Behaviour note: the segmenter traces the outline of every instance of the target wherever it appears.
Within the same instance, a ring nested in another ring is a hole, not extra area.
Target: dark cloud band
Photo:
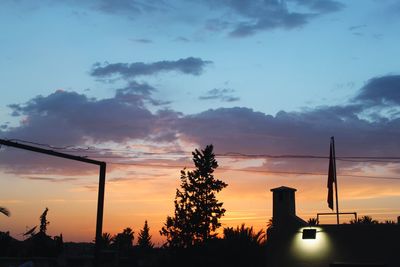
[[[133,83],[127,88],[118,90],[114,97],[98,100],[73,92],[58,91],[47,96],[38,96],[25,103],[10,106],[12,111],[25,118],[18,127],[8,127],[0,131],[2,137],[30,140],[59,146],[68,145],[84,145],[89,141],[93,143],[113,142],[122,145],[129,141],[144,141],[154,143],[169,143],[180,140],[192,142],[203,146],[212,143],[217,147],[219,152],[234,152],[256,154],[310,154],[325,155],[327,151],[327,144],[330,136],[335,136],[338,141],[338,149],[340,156],[353,155],[384,156],[397,155],[400,148],[398,135],[400,127],[400,113],[388,117],[380,112],[366,114],[365,112],[383,105],[398,110],[400,98],[400,76],[392,75],[372,79],[346,104],[339,106],[325,106],[298,112],[279,111],[275,116],[240,107],[214,109],[191,115],[184,115],[172,110],[164,109],[152,113],[143,103],[153,89],[149,85]],[[43,164],[47,164],[46,159],[21,161],[22,156],[12,157],[12,154],[0,152],[0,164],[16,171],[34,172],[35,168],[43,172]],[[209,93],[217,97],[225,91],[217,91]]]
[[[364,103],[367,105],[400,105],[400,75],[389,75],[387,76],[379,77],[369,80],[367,84],[361,89],[359,94],[354,98],[355,101],[359,101]]]
[[[118,75],[124,78],[133,78],[139,76],[143,76],[154,75],[163,72],[173,71],[180,72],[186,74],[196,75],[200,75],[203,71],[206,66],[212,63],[211,61],[206,61],[199,58],[189,57],[184,59],[180,59],[176,61],[160,61],[152,63],[148,63],[138,62],[127,64],[129,63],[117,63],[111,64],[107,63],[103,64],[97,63],[92,67],[91,75],[95,77],[104,78],[116,75]]]

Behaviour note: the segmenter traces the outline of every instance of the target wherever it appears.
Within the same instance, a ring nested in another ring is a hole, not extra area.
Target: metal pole
[[[100,166],[99,182],[98,199],[97,216],[96,227],[95,250],[95,254],[94,265],[97,267],[99,263],[100,249],[100,244],[102,232],[103,217],[104,201],[105,181],[106,175],[106,163],[101,161],[94,160],[84,157],[77,156],[68,154],[46,149],[41,148],[19,143],[3,139],[0,139],[0,145],[4,145],[17,148],[58,157],[83,162]]]
[[[335,147],[335,143],[333,135],[331,138],[332,144],[333,162],[334,168],[334,176],[335,188],[336,206],[337,224],[339,224],[339,213],[338,196],[337,181],[336,164]]]
[[[101,246],[100,248],[102,235],[103,213],[104,203],[105,183],[106,169],[106,165],[105,163],[101,165],[100,166],[99,182],[98,195],[97,217],[96,229],[95,250],[94,266],[96,267],[99,266],[100,262],[100,254]]]

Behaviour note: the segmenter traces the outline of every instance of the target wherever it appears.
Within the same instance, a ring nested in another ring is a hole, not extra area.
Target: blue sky
[[[154,190],[164,197],[153,205],[164,205],[166,198],[172,200],[179,168],[190,165],[190,153],[194,148],[213,143],[217,153],[327,155],[330,135],[337,137],[337,152],[339,156],[397,156],[400,148],[399,134],[400,128],[400,67],[399,54],[400,4],[394,0],[287,0],[243,1],[237,0],[205,1],[73,0],[52,1],[4,0],[0,5],[0,92],[0,137],[11,139],[21,139],[54,146],[95,147],[100,150],[84,152],[76,150],[72,152],[113,161],[118,163],[167,164],[176,171],[145,169],[139,171],[114,167],[109,169],[112,196],[129,203],[112,185],[129,187],[150,177],[154,186],[137,185],[144,197]],[[91,195],[96,184],[84,175],[96,175],[96,171],[72,167],[65,162],[45,160],[2,148],[0,167],[8,186],[17,186],[14,178],[20,178],[17,183],[65,183],[66,192],[76,192],[77,196],[65,194],[61,199],[75,198],[81,200],[86,189]],[[221,159],[223,167],[260,171],[271,178],[269,187],[285,184],[304,190],[311,201],[302,208],[303,214],[310,214],[317,208],[325,207],[325,175],[317,181],[286,179],[271,173],[282,171],[325,173],[327,169],[327,161],[316,161],[225,158]],[[379,180],[373,181],[348,179],[342,183],[348,187],[342,192],[350,210],[356,207],[355,200],[368,199],[366,207],[384,210],[379,216],[395,217],[400,187],[398,180]],[[265,201],[266,196],[256,190],[265,190],[266,181],[253,172],[254,180],[240,192],[238,178],[244,173],[225,170],[232,178],[225,200],[236,215],[226,218],[237,223],[242,218],[259,218],[266,216],[261,206],[252,211],[235,202],[235,195],[248,194],[248,206]],[[399,169],[395,161],[385,162],[341,162],[338,166],[342,174],[397,177]],[[12,209],[27,200],[22,196],[3,193],[1,200]],[[168,186],[155,185],[163,175],[168,178]],[[125,223],[121,219],[107,228],[113,231]],[[153,217],[160,221],[167,215],[164,208]],[[78,182],[72,179],[83,174],[84,178]],[[374,196],[378,206],[369,205]],[[377,189],[376,196],[371,195],[372,189]],[[250,222],[261,224],[264,219]]]
[[[92,65],[97,62],[123,63],[142,62],[149,63],[164,60],[177,60],[181,58],[196,57],[214,62],[198,76],[182,75],[173,72],[164,73],[150,77],[138,77],[158,88],[155,97],[171,100],[170,108],[186,113],[196,113],[210,108],[244,106],[273,115],[280,110],[291,111],[307,107],[343,103],[371,78],[397,73],[398,63],[396,59],[399,19],[394,9],[395,1],[354,1],[338,4],[337,10],[311,16],[306,23],[287,28],[279,26],[256,30],[253,34],[242,36],[230,36],[233,27],[238,22],[256,20],[243,15],[232,7],[236,1],[227,1],[217,5],[211,1],[153,1],[151,11],[141,7],[140,1],[120,1],[112,3],[105,1],[4,1],[1,10],[2,39],[1,46],[3,57],[1,67],[3,75],[2,91],[8,92],[1,100],[4,113],[6,104],[23,102],[39,94],[46,95],[57,89],[77,91],[99,98],[111,96],[118,83],[106,84],[97,81],[89,75]],[[199,101],[198,97],[214,89],[227,89],[239,100],[229,103],[221,101]],[[289,0],[287,10],[317,13],[302,6],[298,10]],[[139,10],[125,8],[129,3],[137,5]],[[228,25],[218,26],[216,20],[225,20]],[[264,6],[260,1],[254,1],[252,5]]]

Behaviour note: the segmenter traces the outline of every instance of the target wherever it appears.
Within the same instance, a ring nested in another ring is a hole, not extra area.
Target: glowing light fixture
[[[302,234],[302,239],[316,239],[316,231],[317,233],[316,229],[303,229]]]
[[[331,239],[327,232],[319,226],[315,226],[311,227],[307,226],[299,229],[294,235],[291,244],[290,248],[291,254],[299,260],[303,262],[310,262],[309,266],[314,266],[315,262],[313,261],[324,259],[332,252],[332,244]]]

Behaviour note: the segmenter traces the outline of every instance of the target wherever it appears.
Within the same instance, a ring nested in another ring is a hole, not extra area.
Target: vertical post
[[[104,202],[105,181],[106,177],[106,163],[84,157],[72,155],[51,150],[19,143],[3,139],[0,138],[0,146],[4,145],[26,150],[44,154],[77,161],[93,164],[100,166],[98,198],[97,217],[96,226],[95,249],[94,266],[99,266],[100,249],[102,233],[103,214]]]
[[[100,165],[99,183],[98,192],[98,199],[97,214],[96,231],[95,246],[95,250],[94,267],[98,267],[100,263],[100,253],[101,245],[102,231],[103,221],[104,199],[105,186],[106,168],[106,163],[104,163]]]
[[[335,143],[333,135],[331,138],[332,142],[332,147],[333,159],[334,169],[333,167],[334,172],[335,190],[336,204],[336,208],[337,224],[339,224],[339,213],[338,196],[337,176],[336,169],[336,164],[335,147]]]

